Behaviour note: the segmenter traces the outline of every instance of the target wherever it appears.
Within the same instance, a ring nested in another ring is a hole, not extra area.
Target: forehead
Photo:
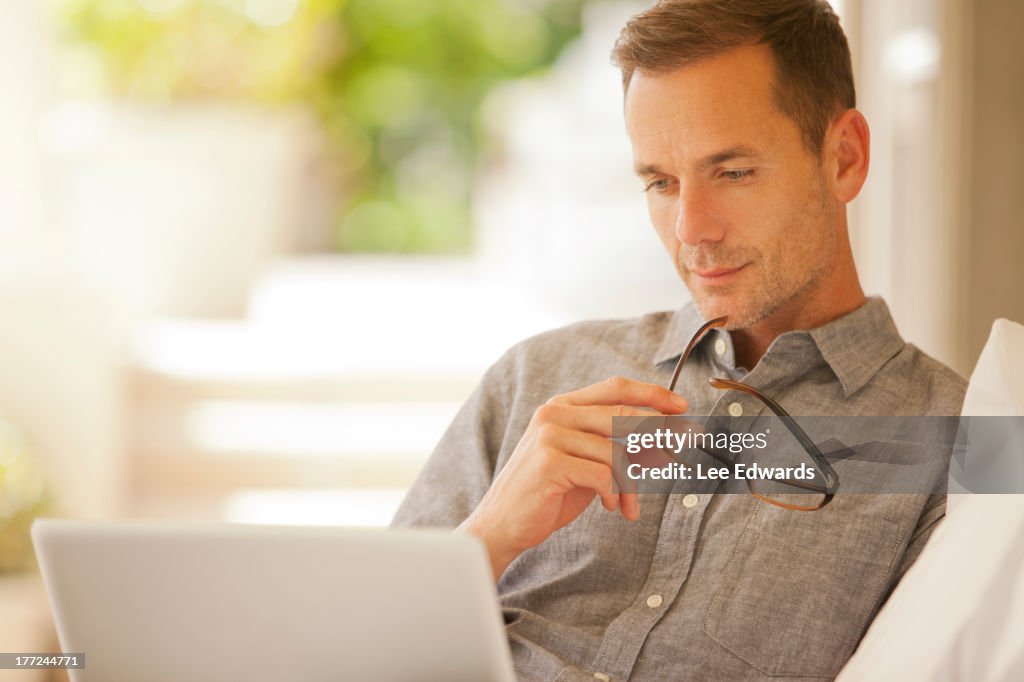
[[[739,47],[664,74],[651,75],[635,72],[626,93],[625,110],[626,126],[638,157],[657,152],[673,151],[691,156],[709,153],[721,148],[741,145],[764,149],[799,138],[799,130],[793,122],[778,111],[774,102],[774,60],[768,45]]]

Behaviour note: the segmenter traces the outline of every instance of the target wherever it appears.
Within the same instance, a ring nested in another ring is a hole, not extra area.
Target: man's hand
[[[573,521],[599,495],[607,511],[618,510],[627,520],[639,519],[639,501],[636,493],[613,493],[612,417],[650,417],[656,414],[677,415],[687,410],[686,400],[657,385],[616,377],[551,399],[537,409],[515,450],[478,506],[459,528],[480,538],[486,544],[496,581],[510,564],[522,552],[545,541],[553,532]]]

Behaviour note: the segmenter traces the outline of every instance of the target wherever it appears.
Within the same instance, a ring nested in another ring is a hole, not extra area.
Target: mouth
[[[691,269],[690,271],[701,281],[708,284],[719,284],[724,283],[745,268],[748,264],[744,264],[734,268],[716,268],[704,270]]]

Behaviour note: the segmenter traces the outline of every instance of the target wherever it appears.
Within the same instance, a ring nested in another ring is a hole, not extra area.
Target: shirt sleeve
[[[456,527],[472,512],[492,483],[507,427],[510,409],[515,393],[513,383],[513,351],[509,351],[485,373],[484,378],[461,408],[441,439],[401,504],[392,522],[392,527],[424,526],[441,527]]]

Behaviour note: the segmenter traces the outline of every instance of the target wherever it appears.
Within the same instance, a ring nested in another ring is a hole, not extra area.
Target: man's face
[[[626,95],[626,126],[632,142],[637,171],[644,184],[651,220],[705,319],[729,315],[729,329],[745,329],[782,309],[810,301],[837,254],[839,208],[818,159],[805,148],[798,125],[775,109],[772,87],[774,72],[770,48],[762,45],[738,48],[657,77],[635,72]]]

